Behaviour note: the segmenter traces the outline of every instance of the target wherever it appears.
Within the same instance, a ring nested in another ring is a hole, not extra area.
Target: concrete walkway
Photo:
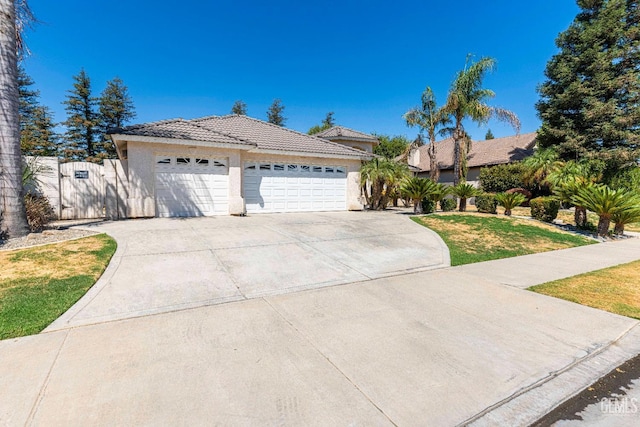
[[[0,425],[33,425],[386,425],[447,426],[468,423],[475,425],[527,425],[616,366],[640,352],[640,327],[637,321],[520,289],[533,283],[609,266],[622,256],[621,262],[640,258],[640,238],[469,266],[430,270],[196,308],[56,330],[36,336],[0,341]]]

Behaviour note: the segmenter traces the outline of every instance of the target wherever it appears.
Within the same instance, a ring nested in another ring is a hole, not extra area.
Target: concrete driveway
[[[108,233],[118,241],[118,249],[110,266],[98,283],[71,309],[47,329],[51,330],[176,310],[361,281],[449,266],[449,251],[436,234],[410,220],[408,215],[370,212],[320,213],[261,215],[245,217],[219,217],[176,219],[163,218],[100,223],[90,227],[94,230]]]

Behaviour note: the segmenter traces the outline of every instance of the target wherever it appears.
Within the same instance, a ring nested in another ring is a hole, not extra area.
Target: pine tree
[[[96,145],[96,138],[99,132],[97,128],[98,120],[95,110],[97,101],[92,95],[90,78],[82,68],[79,74],[73,77],[74,80],[73,89],[68,91],[67,100],[63,102],[67,115],[67,119],[63,124],[67,129],[64,136],[64,155],[67,160],[74,161],[82,160],[93,161],[100,161],[95,157],[98,151]]]
[[[548,62],[545,73],[547,79],[539,89],[541,98],[536,107],[543,124],[538,133],[538,141],[541,147],[554,147],[565,160],[595,155],[605,158],[615,151],[615,157],[638,157],[632,152],[639,148],[640,138],[640,14],[637,2],[624,0],[578,0],[578,5],[582,9],[568,29],[558,36],[556,44],[560,51]]]
[[[55,124],[51,113],[48,107],[39,104],[39,91],[30,88],[35,84],[33,80],[25,71],[23,67],[19,67],[18,81],[19,85],[19,104],[20,126],[20,144],[22,155],[39,156],[58,156],[58,136],[55,131]]]
[[[233,105],[231,109],[231,114],[242,115],[247,115],[247,104],[245,103],[241,100],[236,100]]]
[[[267,114],[268,122],[280,126],[284,126],[286,119],[282,114],[285,108],[280,99],[275,99],[269,108],[268,107]]]
[[[117,157],[117,153],[114,145],[106,133],[110,130],[120,128],[128,122],[136,117],[135,108],[127,87],[120,78],[116,77],[108,82],[98,102],[99,109],[98,120],[98,128],[100,132],[100,143],[97,147],[96,157],[100,159]]]
[[[491,130],[492,129],[488,129],[488,130],[485,135],[485,140],[490,140],[495,138]]]
[[[333,117],[334,113],[335,112],[328,112],[326,115],[325,119],[323,119],[320,125],[315,125],[310,128],[307,133],[310,135],[313,135],[319,133],[332,127],[335,126],[335,121]]]

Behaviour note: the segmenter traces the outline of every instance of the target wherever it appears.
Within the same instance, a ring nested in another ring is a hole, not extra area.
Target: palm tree
[[[422,200],[430,195],[435,185],[431,180],[416,177],[412,177],[404,180],[400,188],[401,193],[412,201],[414,208],[414,214],[420,214],[423,212],[422,207]]]
[[[479,190],[471,184],[465,183],[460,183],[453,187],[451,193],[460,199],[459,206],[459,212],[465,212],[466,210],[467,199],[475,196],[479,194]]]
[[[612,220],[614,223],[614,234],[619,235],[624,234],[625,225],[636,222],[640,222],[640,202],[635,208],[631,208],[617,212],[612,215]]]
[[[18,102],[18,73],[17,60],[22,44],[21,31],[28,22],[18,18],[27,18],[31,16],[25,1],[5,0],[0,0],[0,55],[0,172],[0,211],[2,224],[0,231],[5,230],[10,237],[19,237],[27,234],[29,230],[25,210],[23,197],[22,180]],[[16,10],[16,2],[21,9]]]
[[[512,125],[518,134],[520,127],[520,122],[515,113],[505,109],[489,106],[485,101],[496,96],[494,92],[482,87],[483,80],[486,74],[495,68],[495,59],[484,57],[477,62],[471,64],[458,73],[450,89],[447,101],[443,109],[446,113],[452,116],[454,121],[454,126],[451,130],[451,134],[454,140],[454,186],[461,181],[466,182],[466,158],[471,146],[471,140],[463,125],[464,119],[469,119],[479,124],[485,124],[489,119],[494,118]]]
[[[570,180],[568,179],[563,182],[560,182],[554,186],[554,194],[561,203],[569,203],[573,204],[575,208],[574,215],[574,221],[577,228],[584,228],[587,223],[587,209],[578,202],[574,197],[582,190],[594,184],[585,177],[577,176]]]
[[[636,209],[640,203],[639,197],[630,191],[622,190],[613,190],[609,187],[605,185],[593,185],[582,189],[574,196],[573,201],[576,205],[580,205],[599,215],[599,220],[597,230],[598,236],[605,237],[608,233],[610,223],[614,216],[622,215],[624,211]]]
[[[425,129],[429,137],[428,153],[430,161],[430,172],[429,170],[430,179],[434,182],[438,182],[440,171],[437,163],[436,152],[436,134],[442,134],[445,130],[438,131],[438,128],[445,126],[451,122],[448,113],[442,108],[437,108],[435,96],[431,88],[427,87],[423,93],[421,99],[421,106],[411,109],[404,115],[407,125],[411,127],[418,126],[421,134]]]
[[[495,196],[497,201],[499,205],[505,208],[504,214],[509,217],[512,213],[512,209],[520,205],[525,201],[526,201],[526,197],[520,193],[514,192],[512,193],[499,193]]]
[[[578,172],[580,168],[575,164],[571,164],[570,169],[562,173],[566,164],[559,160],[559,156],[557,152],[550,148],[539,150],[533,155],[527,158],[522,162],[525,167],[523,178],[523,182],[530,187],[536,187],[540,189],[552,187],[552,182],[548,179],[551,175],[553,180],[560,181],[572,172]]]
[[[408,172],[407,166],[384,158],[374,158],[362,166],[360,171],[361,179],[361,186],[367,203],[372,210],[381,210],[386,208],[391,194]]]
[[[429,200],[433,201],[435,206],[444,199],[447,195],[451,194],[452,190],[452,186],[439,183],[434,183],[431,192],[427,197]]]

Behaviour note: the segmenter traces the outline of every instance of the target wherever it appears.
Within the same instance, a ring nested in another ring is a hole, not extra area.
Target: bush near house
[[[489,193],[494,193],[505,192],[508,190],[515,188],[525,188],[523,178],[526,168],[519,162],[506,164],[489,167],[484,167],[480,170],[479,179],[482,190]]]
[[[476,208],[480,213],[484,213],[497,214],[497,209],[498,202],[494,193],[482,193],[476,196],[475,201]]]
[[[24,200],[28,224],[31,232],[39,232],[51,221],[55,218],[54,210],[46,197],[42,195],[29,193],[25,195]]]
[[[551,222],[557,218],[560,206],[560,202],[556,199],[551,197],[539,197],[530,200],[531,216],[535,219],[546,222]]]
[[[446,212],[452,211],[456,209],[457,205],[456,199],[447,197],[441,200],[440,203],[441,211]]]
[[[425,214],[429,214],[434,212],[436,208],[436,202],[433,201],[425,197],[422,201],[422,212]]]

